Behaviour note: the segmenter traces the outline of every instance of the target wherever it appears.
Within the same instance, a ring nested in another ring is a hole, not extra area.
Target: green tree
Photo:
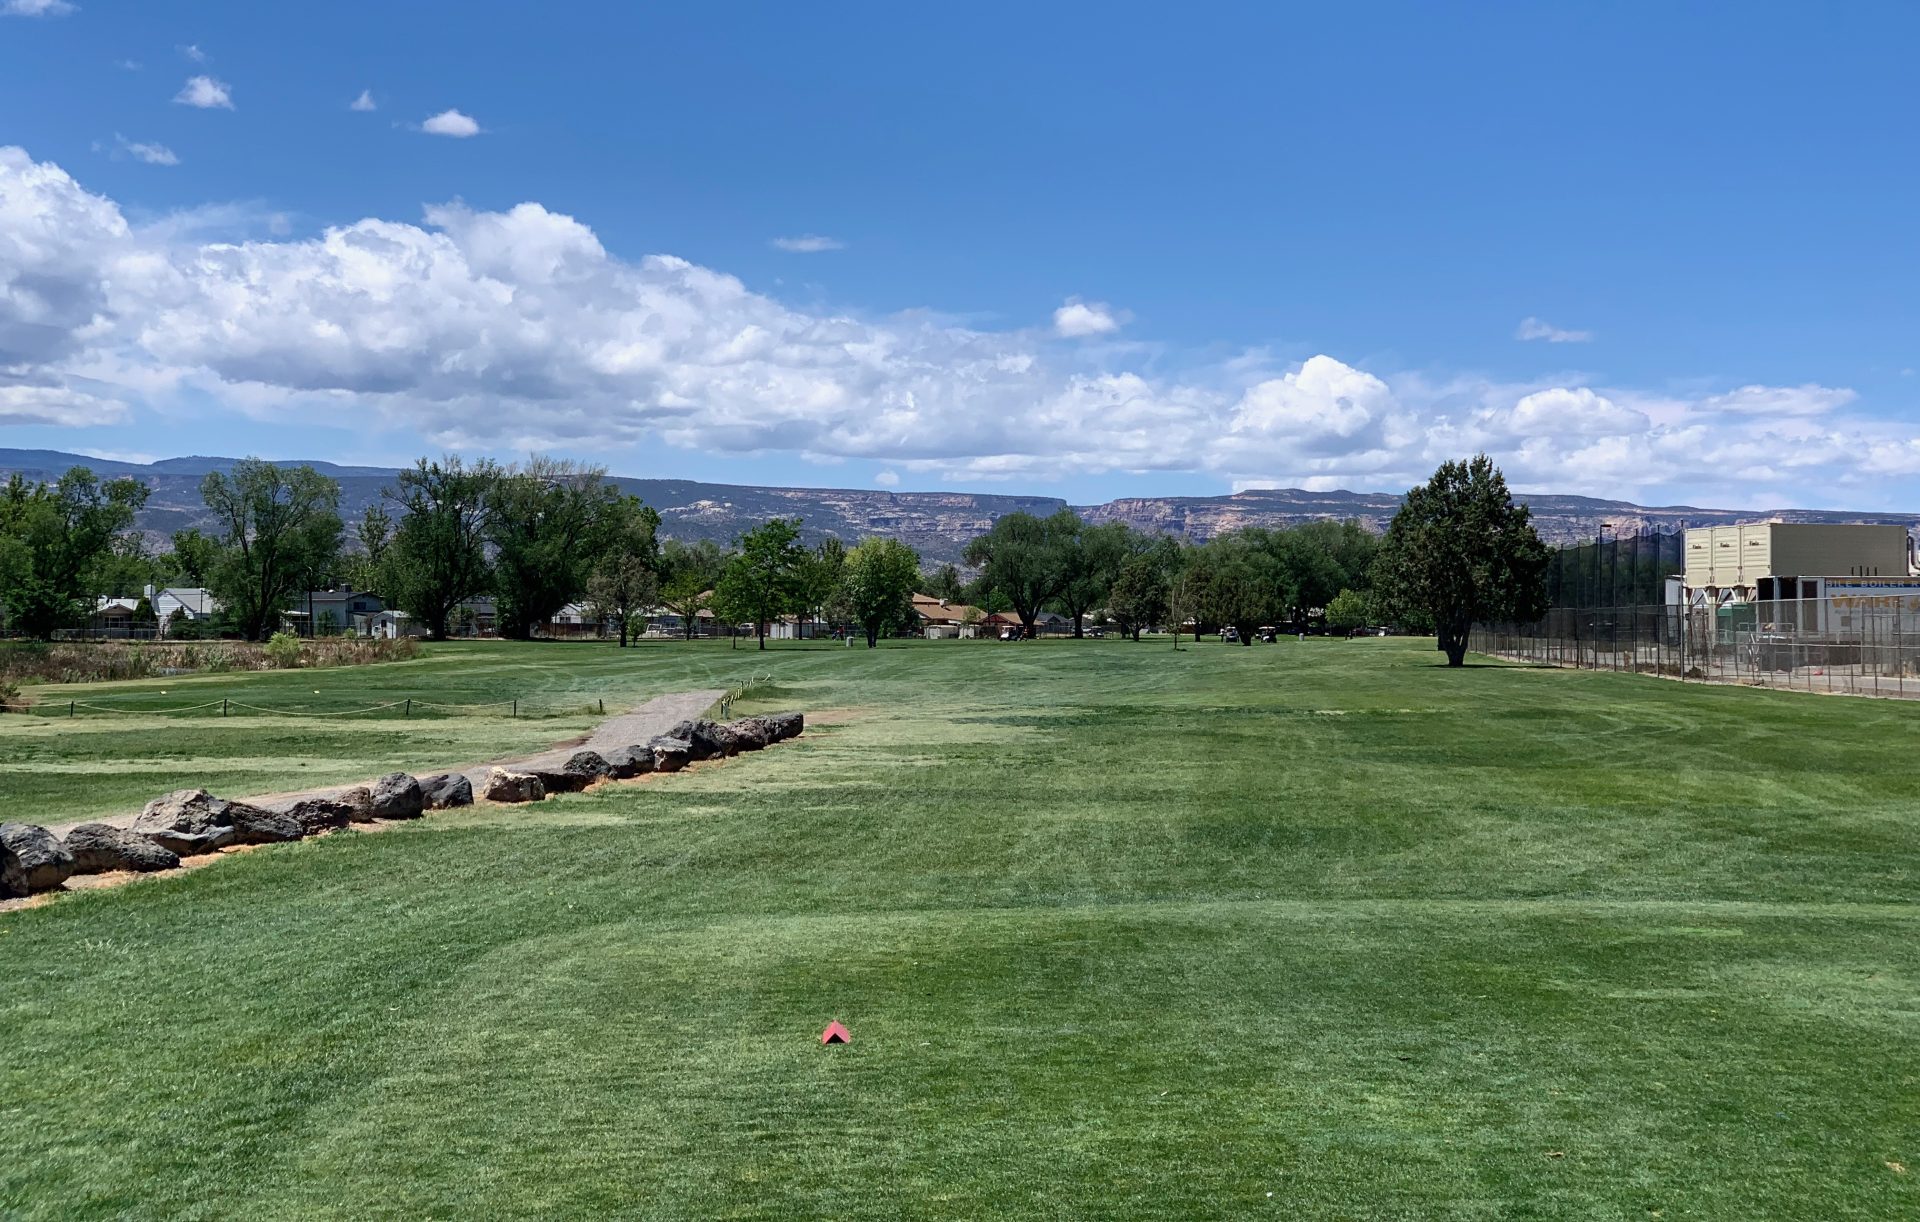
[[[1044,520],[1020,510],[1000,517],[987,534],[971,539],[966,552],[967,563],[981,569],[978,586],[987,599],[997,598],[1015,613],[1029,634],[1042,608],[1061,594],[1071,575],[1066,551],[1083,524],[1071,510],[1064,509]]]
[[[919,558],[915,550],[896,540],[877,536],[863,541],[847,554],[840,596],[850,618],[862,628],[869,648],[876,648],[879,637],[913,621],[912,596],[920,579]]]
[[[681,619],[685,638],[691,640],[697,633],[699,613],[708,607],[729,558],[710,539],[686,542],[669,538],[662,552],[662,605]]]
[[[485,547],[493,489],[502,475],[499,466],[485,459],[470,465],[452,454],[438,462],[420,458],[412,468],[401,472],[385,496],[403,513],[389,543],[382,547],[376,582],[385,599],[424,626],[431,640],[446,639],[451,615],[459,604],[488,590],[493,578]]]
[[[1180,566],[1179,545],[1175,540],[1163,537],[1145,550],[1136,551],[1124,561],[1110,593],[1108,610],[1123,632],[1138,641],[1143,630],[1160,622],[1168,616],[1174,579]]]
[[[616,523],[620,492],[605,480],[604,469],[538,456],[519,469],[506,473],[493,484],[488,521],[489,539],[494,547],[494,579],[502,635],[525,639],[583,592],[597,558],[604,552],[606,531]]]
[[[798,582],[797,611],[808,620],[821,615],[832,616],[837,594],[840,590],[849,553],[841,539],[827,535],[802,564]]]
[[[0,492],[0,602],[14,628],[45,640],[57,629],[82,623],[93,613],[102,563],[109,560],[148,495],[146,486],[127,478],[102,484],[89,468],[73,467],[54,484],[30,483],[15,474]]]
[[[1388,527],[1375,564],[1375,590],[1386,615],[1430,616],[1449,667],[1462,666],[1472,625],[1478,621],[1536,619],[1547,607],[1544,577],[1550,554],[1531,524],[1528,508],[1513,501],[1502,475],[1485,454],[1469,460],[1444,462],[1425,486],[1411,490]]]
[[[206,587],[220,552],[219,543],[196,528],[187,528],[173,533],[171,537],[172,549],[168,556],[167,573],[162,579],[168,583],[192,587]]]
[[[620,647],[627,647],[634,617],[643,617],[660,593],[660,551],[658,543],[659,513],[644,505],[637,496],[625,496],[610,506],[602,554],[587,584],[588,602],[602,622],[617,622]]]
[[[1090,526],[1074,517],[1075,529],[1061,529],[1060,553],[1063,570],[1061,588],[1056,600],[1059,606],[1073,621],[1075,639],[1084,638],[1083,623],[1087,615],[1107,602],[1122,566],[1140,546],[1132,529],[1124,521]]]
[[[1250,645],[1257,628],[1283,618],[1290,600],[1278,556],[1267,531],[1245,530],[1218,536],[1195,550],[1187,573],[1192,612],[1203,624],[1234,627],[1242,645]]]
[[[715,590],[715,610],[730,622],[754,622],[759,649],[764,649],[767,624],[796,607],[801,586],[801,576],[808,554],[799,541],[799,519],[774,518],[737,539],[737,552],[729,562]]]
[[[1367,595],[1350,589],[1343,589],[1326,603],[1326,620],[1329,630],[1346,634],[1371,623],[1371,606]]]
[[[934,597],[952,603],[964,603],[966,598],[965,584],[957,567],[950,562],[942,564],[928,580],[925,592]]]
[[[223,604],[223,612],[246,639],[265,640],[279,625],[282,616],[314,573],[330,570],[337,558],[343,527],[338,512],[339,488],[337,482],[304,465],[284,467],[250,457],[236,464],[231,472],[209,472],[201,486],[202,497],[221,525],[220,549],[208,573],[207,589]]]

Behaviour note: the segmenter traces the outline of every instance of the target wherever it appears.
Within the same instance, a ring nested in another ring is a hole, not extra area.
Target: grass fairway
[[[689,774],[253,852],[205,869],[0,917],[0,1217],[464,1217],[607,1213],[654,1217],[1909,1218],[1920,1214],[1920,816],[1915,809],[1920,710],[1910,705],[1686,686],[1630,676],[1494,667],[1446,672],[1423,642],[1388,640],[1256,647],[931,643],[878,650],[516,647],[432,651],[414,667],[437,682],[503,685],[539,668],[558,689],[613,698],[763,678],[763,704],[838,711],[797,742]],[[408,735],[456,732],[457,721],[325,731],[156,720],[127,755],[255,758],[259,789],[319,758],[357,776],[403,761]],[[15,798],[14,777],[71,765],[90,780],[49,791],[68,810],[111,781],[98,741],[6,722],[7,817],[49,818]],[[326,674],[347,685],[400,683],[398,667]],[[823,1050],[814,1037],[838,1017],[854,1044]],[[225,676],[234,691],[291,677]]]

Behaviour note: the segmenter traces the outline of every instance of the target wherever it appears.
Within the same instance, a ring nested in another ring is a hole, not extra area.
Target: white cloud
[[[126,71],[140,71],[143,65],[138,61],[130,59],[122,59],[117,62],[116,66]]]
[[[57,166],[0,147],[0,419],[80,425],[122,419],[132,404],[153,412],[222,410],[263,421],[341,419],[418,444],[507,454],[537,448],[606,454],[626,446],[683,447],[713,455],[785,452],[813,461],[862,460],[886,480],[1033,480],[1115,471],[1204,473],[1229,486],[1401,489],[1424,479],[1439,461],[1486,449],[1518,488],[1716,504],[1753,504],[1782,486],[1843,494],[1852,482],[1920,477],[1920,446],[1912,426],[1851,413],[1852,391],[1824,386],[1707,388],[1680,395],[1562,380],[1518,384],[1367,370],[1323,353],[1285,365],[1260,352],[1183,362],[1117,345],[1064,347],[1040,329],[981,330],[923,312],[883,317],[789,305],[723,273],[667,255],[619,258],[584,223],[531,202],[495,213],[454,204],[429,208],[420,223],[370,218],[294,239],[264,209],[222,204],[132,227],[112,201],[88,192]]]
[[[807,234],[790,237],[775,237],[770,243],[774,248],[793,253],[817,253],[841,250],[845,248],[845,243],[837,239],[821,235]]]
[[[160,143],[130,141],[116,132],[115,139],[121,151],[146,164],[169,166],[176,166],[180,164],[180,158],[168,147]]]
[[[40,425],[62,427],[84,427],[121,423],[127,418],[127,410],[123,403],[104,399],[60,385],[0,384],[0,426]]]
[[[195,63],[208,63],[209,56],[196,43],[178,46],[178,50],[183,57]]]
[[[1750,385],[1704,399],[1701,404],[1705,409],[1743,415],[1812,417],[1827,414],[1852,402],[1857,396],[1851,389],[1824,387],[1814,383],[1795,387],[1774,387]]]
[[[1521,321],[1515,333],[1515,338],[1524,341],[1543,340],[1550,343],[1582,343],[1592,341],[1593,335],[1592,331],[1564,329],[1556,327],[1539,318],[1531,316]]]
[[[482,133],[479,124],[471,117],[456,109],[449,109],[430,117],[422,123],[421,130],[426,133],[457,138],[467,138]]]
[[[886,488],[896,487],[900,481],[900,476],[895,470],[887,469],[875,474],[873,481],[876,485]]]
[[[67,15],[77,11],[78,6],[63,0],[5,0],[0,6],[0,15],[30,17],[47,17]]]
[[[1055,311],[1053,317],[1054,330],[1060,337],[1079,338],[1109,334],[1118,330],[1125,319],[1106,304],[1098,302],[1084,302],[1077,298],[1071,298]]]
[[[1554,388],[1524,395],[1515,403],[1509,422],[1511,429],[1519,435],[1550,437],[1605,436],[1645,430],[1651,423],[1645,414],[1622,406],[1588,388]]]
[[[228,85],[210,76],[200,75],[189,79],[173,100],[177,103],[204,109],[224,108],[229,110],[234,109]]]
[[[356,112],[371,112],[377,110],[377,104],[369,89],[363,89],[360,93],[349,105],[349,109]]]

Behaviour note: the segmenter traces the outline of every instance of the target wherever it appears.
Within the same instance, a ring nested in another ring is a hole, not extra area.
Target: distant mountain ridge
[[[677,538],[724,541],[773,516],[802,517],[804,538],[813,543],[831,534],[849,543],[878,534],[902,539],[932,562],[958,560],[970,539],[988,530],[999,516],[1021,510],[1045,516],[1069,505],[1064,499],[1044,496],[727,485],[685,480],[613,477],[623,490],[639,496],[662,514],[664,533]],[[1372,531],[1382,531],[1401,501],[1399,494],[1272,489],[1209,497],[1130,497],[1071,509],[1090,522],[1124,521],[1138,528],[1199,540],[1242,527],[1292,525],[1308,521],[1356,519]],[[1603,524],[1618,532],[1759,521],[1891,523],[1915,530],[1916,515],[1792,509],[1732,510],[1685,506],[1646,507],[1623,501],[1570,495],[1536,494],[1517,497],[1531,507],[1538,530],[1552,544],[1593,539]],[[205,456],[178,457],[142,464],[53,451],[0,448],[0,479],[17,472],[29,479],[54,479],[73,466],[88,466],[101,476],[139,478],[153,490],[138,525],[159,544],[175,530],[212,524],[198,491],[207,472],[230,469],[237,459]],[[352,522],[389,487],[398,469],[311,462],[307,464],[341,483],[343,516]]]

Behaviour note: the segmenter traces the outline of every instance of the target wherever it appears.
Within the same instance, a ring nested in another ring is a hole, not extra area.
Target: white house
[[[146,592],[164,634],[176,611],[189,621],[203,621],[211,618],[219,611],[219,603],[202,587],[180,587],[156,588],[149,586]]]

